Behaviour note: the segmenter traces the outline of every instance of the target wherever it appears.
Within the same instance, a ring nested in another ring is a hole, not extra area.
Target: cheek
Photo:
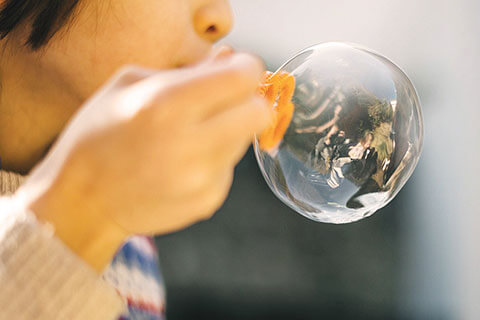
[[[102,33],[102,45],[97,40],[97,45],[102,47],[101,52],[97,53],[97,58],[106,64],[111,59],[118,63],[131,63],[142,64],[147,67],[162,68],[171,67],[184,41],[189,38],[193,30],[189,10],[182,0],[149,0],[145,1],[131,0],[122,0],[127,3],[119,10],[115,10],[116,14],[105,27]]]
[[[88,97],[104,83],[123,65],[132,64],[155,69],[165,69],[174,67],[185,60],[185,52],[199,52],[206,51],[205,44],[195,37],[189,9],[182,0],[147,0],[143,1],[133,0],[115,0],[110,6],[93,14],[87,11],[94,9],[86,7],[80,13],[75,24],[69,29],[67,34],[56,40],[45,55],[44,59],[49,68],[55,70],[78,95],[84,99]]]

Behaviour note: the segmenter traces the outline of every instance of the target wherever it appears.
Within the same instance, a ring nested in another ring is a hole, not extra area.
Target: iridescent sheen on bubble
[[[331,223],[348,223],[367,217],[390,202],[410,177],[419,159],[423,140],[423,128],[420,104],[415,88],[403,71],[385,57],[359,46],[341,43],[329,43],[314,46],[303,51],[282,66],[277,72],[287,72],[295,77],[296,84],[293,99],[294,115],[282,140],[276,148],[266,151],[259,148],[258,140],[255,141],[255,153],[262,172],[269,186],[282,201],[301,214],[316,221]]]

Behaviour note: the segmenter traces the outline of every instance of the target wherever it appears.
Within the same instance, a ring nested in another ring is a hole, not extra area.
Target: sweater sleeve
[[[10,195],[14,193],[26,179],[26,177],[16,173],[2,170],[0,170],[0,195]]]
[[[122,300],[115,290],[111,287],[88,265],[65,246],[59,239],[55,237],[50,227],[39,222],[33,214],[23,209],[19,209],[12,198],[0,197],[0,311],[2,319],[70,319],[74,320],[95,319],[101,320],[116,319],[124,311],[125,306]]]

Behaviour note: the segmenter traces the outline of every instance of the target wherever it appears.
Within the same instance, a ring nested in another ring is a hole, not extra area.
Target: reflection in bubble
[[[293,117],[283,139],[273,150],[260,150],[257,139],[255,146],[256,156],[265,179],[276,195],[296,211],[314,220],[333,223],[345,223],[355,221],[368,216],[387,204],[398,192],[413,172],[420,155],[423,137],[422,120],[419,101],[415,89],[405,74],[389,60],[366,49],[357,46],[339,43],[330,43],[312,47],[302,52],[285,64],[278,72],[286,72],[294,76],[296,85],[292,101],[295,107]]]

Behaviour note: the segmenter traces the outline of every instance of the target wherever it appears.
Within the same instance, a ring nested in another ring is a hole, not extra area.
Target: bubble
[[[327,43],[308,48],[291,59],[269,78],[271,83],[273,78],[284,87],[275,87],[272,99],[275,109],[282,105],[283,111],[277,113],[277,119],[274,125],[261,135],[255,138],[254,149],[261,170],[266,181],[274,193],[286,204],[299,213],[316,221],[330,223],[349,223],[369,216],[390,202],[410,177],[419,159],[423,140],[423,128],[420,104],[415,88],[402,70],[386,58],[370,50],[357,45],[341,43]],[[289,109],[281,94],[277,95],[282,89],[288,100],[289,86],[293,95]]]

